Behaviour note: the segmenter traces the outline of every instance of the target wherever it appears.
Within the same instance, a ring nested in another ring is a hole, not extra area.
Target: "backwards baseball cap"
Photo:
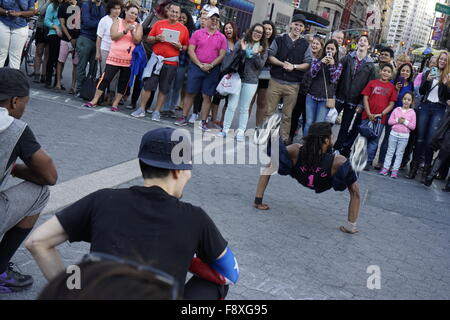
[[[29,92],[30,88],[29,82],[26,76],[22,71],[15,69],[5,67],[0,69],[0,101],[2,101],[14,97],[24,97],[29,96]]]
[[[210,17],[217,16],[219,19],[220,17],[220,16],[218,12],[214,10],[212,10],[208,12],[207,18],[212,18]]]
[[[167,127],[152,130],[147,132],[142,138],[139,150],[138,158],[147,165],[162,169],[179,170],[192,170],[191,143],[189,134],[186,130],[169,128]],[[175,151],[174,148],[178,148]]]
[[[292,19],[292,23],[295,22],[299,21],[304,22],[302,23],[306,25],[306,19],[304,15],[302,14],[295,14]]]

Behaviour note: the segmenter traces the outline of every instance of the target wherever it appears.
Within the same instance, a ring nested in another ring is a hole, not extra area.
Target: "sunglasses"
[[[91,252],[83,257],[81,262],[113,262],[130,266],[140,271],[144,271],[152,273],[156,279],[170,286],[171,288],[171,299],[176,301],[178,294],[178,283],[175,278],[171,275],[163,271],[148,265],[144,265],[128,259],[120,257],[115,256],[110,254],[97,252]]]

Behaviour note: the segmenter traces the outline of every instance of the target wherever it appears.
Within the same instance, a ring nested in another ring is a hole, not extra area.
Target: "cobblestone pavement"
[[[273,176],[264,199],[272,208],[264,213],[251,207],[260,167],[253,165],[194,165],[193,177],[186,188],[184,200],[203,207],[216,223],[233,250],[239,262],[241,277],[237,285],[231,288],[228,299],[450,299],[450,195],[442,192],[443,183],[437,180],[430,189],[419,183],[401,178],[397,180],[379,176],[375,171],[362,173],[360,177],[362,207],[358,226],[361,233],[354,235],[343,234],[337,228],[347,220],[348,192],[328,192],[319,195],[298,185],[292,178]],[[24,118],[30,125],[41,143],[54,159],[60,175],[59,184],[136,158],[141,136],[148,130],[163,125],[172,126],[172,121],[156,123],[147,118],[137,120],[128,116],[129,110],[114,114],[106,110],[90,110],[81,107],[82,102],[72,96],[34,88],[31,101]],[[46,282],[28,251],[22,246],[13,259],[23,271],[34,276],[35,283],[30,290],[10,295],[1,295],[0,299],[35,299]],[[58,248],[66,265],[75,264],[90,247],[84,243],[65,243]],[[368,266],[379,266],[381,273],[381,288],[372,290],[367,287],[369,277]],[[125,182],[119,188],[142,183],[141,178]],[[39,219],[39,224],[51,217],[45,215]]]

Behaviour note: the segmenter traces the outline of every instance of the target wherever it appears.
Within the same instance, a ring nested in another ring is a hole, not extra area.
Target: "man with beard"
[[[254,207],[260,210],[267,210],[271,208],[266,204],[262,203],[264,192],[269,182],[270,176],[276,169],[279,175],[288,175],[295,179],[302,185],[313,190],[317,193],[322,193],[332,188],[337,191],[343,191],[347,188],[350,194],[350,199],[348,211],[348,220],[346,224],[340,227],[340,231],[352,234],[358,232],[356,228],[356,221],[358,217],[360,208],[360,199],[359,186],[357,182],[357,176],[351,167],[350,162],[343,156],[331,153],[332,145],[332,124],[325,122],[318,122],[313,124],[308,131],[308,136],[304,137],[304,144],[292,144],[286,147],[281,139],[279,139],[279,152],[278,157],[273,157],[271,145],[276,140],[280,120],[278,115],[273,115],[265,124],[262,130],[266,132],[273,132],[276,134],[269,140],[268,147],[268,155],[272,157],[272,163],[260,176],[257,187]],[[264,144],[268,136],[267,134],[262,134],[255,142],[258,144]]]

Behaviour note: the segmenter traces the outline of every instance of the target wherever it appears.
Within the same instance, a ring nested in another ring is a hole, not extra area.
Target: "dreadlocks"
[[[323,159],[324,153],[322,147],[326,139],[331,139],[332,131],[332,124],[327,122],[319,122],[311,125],[307,136],[303,138],[304,143],[300,150],[300,154],[304,164],[309,167],[319,167]]]

